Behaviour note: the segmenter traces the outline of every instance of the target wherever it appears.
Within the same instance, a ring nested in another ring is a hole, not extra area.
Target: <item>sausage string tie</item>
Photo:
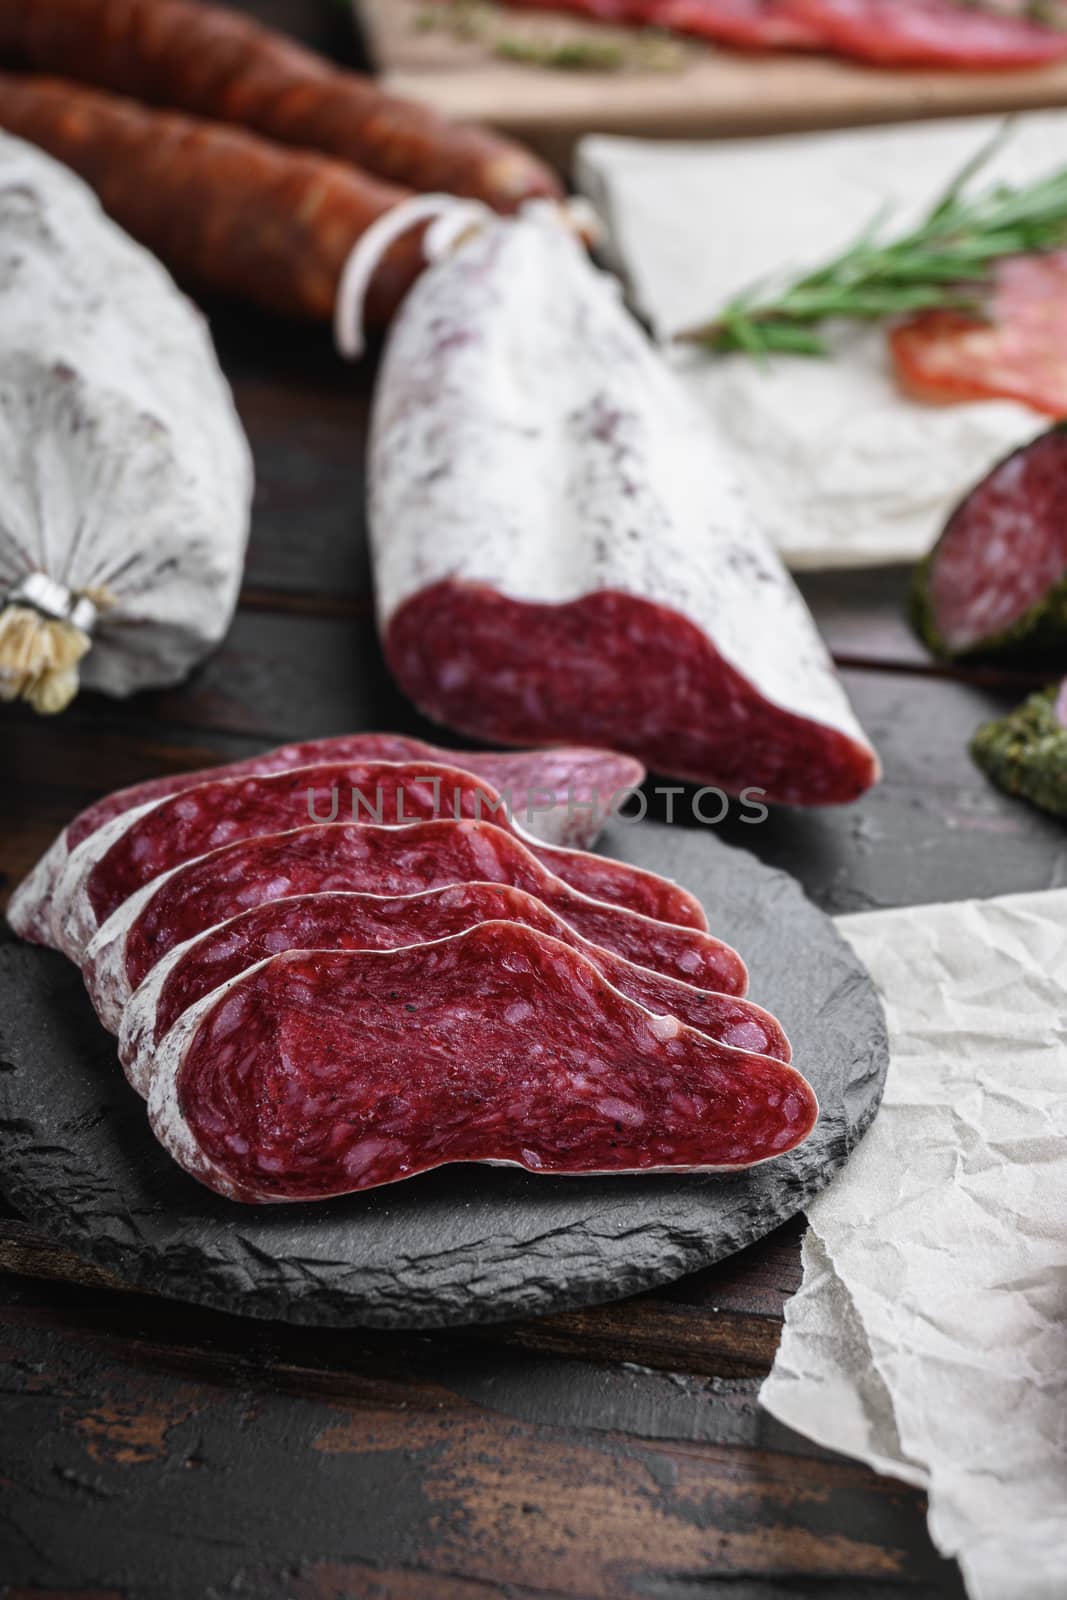
[[[334,335],[338,351],[345,359],[356,360],[365,350],[364,304],[377,268],[393,243],[413,228],[428,222],[422,244],[424,259],[431,265],[453,252],[471,234],[492,221],[500,221],[499,214],[483,202],[443,193],[415,195],[384,214],[363,234],[351,252],[342,271],[335,302]],[[537,199],[529,201],[521,208],[524,214],[536,211],[552,213],[560,222],[588,240],[595,239],[598,229],[595,214],[587,202],[576,198],[563,204]]]
[[[102,612],[115,602],[104,589],[76,593],[40,570],[24,575],[6,595],[0,614],[0,700],[11,701],[23,697],[40,713],[51,714],[63,710],[77,694],[79,681],[78,664],[91,647],[91,637]]]
[[[348,359],[359,359],[365,348],[364,309],[367,292],[379,265],[393,243],[412,228],[429,221],[423,240],[423,254],[428,263],[436,262],[449,253],[472,231],[483,225],[496,214],[483,202],[441,193],[414,196],[388,211],[366,230],[350,253],[342,272],[335,303],[334,336],[339,353]]]

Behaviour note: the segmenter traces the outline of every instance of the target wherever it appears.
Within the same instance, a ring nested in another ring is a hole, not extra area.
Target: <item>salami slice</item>
[[[950,518],[932,553],[917,569],[913,590],[913,610],[918,631],[935,654],[952,658],[975,654],[1062,653],[1067,636],[1067,426],[1059,425],[1008,457],[977,486]]]
[[[447,938],[485,921],[505,920],[536,929],[583,953],[621,993],[658,1015],[669,1015],[725,1044],[788,1061],[791,1049],[779,1023],[768,1013],[744,999],[702,989],[638,966],[585,940],[540,902],[521,890],[496,884],[471,883],[409,896],[392,897],[347,893],[313,894],[282,899],[251,909],[170,952],[150,973],[123,1010],[118,1053],[131,1083],[141,1094],[147,1093],[159,1044],[184,1013],[217,988],[268,957],[289,950],[390,949]]]
[[[1000,398],[1016,400],[1054,417],[1067,416],[1067,250],[1044,255],[1010,258],[999,264],[987,316],[979,317],[952,310],[931,310],[915,316],[891,331],[890,344],[898,380],[909,396],[937,404]]]
[[[22,938],[50,944],[52,898],[69,853],[118,815],[218,778],[268,774],[317,763],[366,760],[431,761],[455,763],[485,779],[511,799],[513,817],[546,841],[572,847],[591,846],[611,812],[614,801],[642,783],[645,771],[634,759],[603,750],[563,748],[525,752],[453,752],[402,735],[364,733],[289,744],[225,766],[163,776],[111,793],[82,811],[64,830],[13,895],[7,914],[9,923]]]
[[[428,714],[457,728],[507,745],[565,740],[622,748],[655,769],[738,793],[753,787],[774,801],[817,804],[851,801],[878,778],[878,761],[856,722],[800,595],[763,539],[714,432],[619,302],[616,282],[593,268],[578,244],[546,210],[495,220],[421,277],[394,323],[376,393],[371,445],[371,526],[379,618],[387,658],[400,684]]]
[[[652,0],[644,8],[646,22],[652,25],[712,42],[750,50],[781,49],[818,49],[823,42],[820,32],[794,13],[786,0]]]
[[[516,834],[551,872],[592,898],[619,904],[663,921],[707,929],[707,916],[695,897],[663,877],[605,857],[542,845],[511,819],[509,801],[485,780],[451,766],[431,763],[358,762],[317,765],[271,775],[215,780],[114,820],[72,854],[56,891],[52,928],[57,945],[74,960],[79,960],[98,927],[132,894],[171,869],[239,839],[286,831],[314,821],[365,821],[394,826],[441,817],[487,819]]]
[[[529,928],[493,921],[443,941],[385,952],[288,952],[273,957],[193,1007],[164,1040],[149,1094],[148,1113],[156,1135],[183,1168],[212,1189],[242,1202],[306,1201],[373,1188],[459,1161],[515,1165],[542,1176],[737,1170],[780,1156],[803,1142],[815,1125],[819,1109],[811,1087],[792,1065],[729,1048],[627,999],[579,952]]]
[[[249,908],[290,895],[337,890],[401,896],[476,880],[508,884],[532,894],[586,939],[640,965],[707,989],[743,996],[748,982],[744,964],[733,949],[703,931],[664,923],[583,895],[549,872],[517,838],[488,822],[439,820],[401,828],[366,824],[323,824],[238,842],[190,862],[132,895],[99,931],[88,950],[83,968],[89,993],[104,1024],[117,1033],[123,1006],[158,961],[181,943]]]
[[[841,54],[885,66],[923,66],[985,70],[1034,67],[1067,57],[1067,35],[1019,17],[993,15],[961,4],[956,0],[780,0],[782,9],[820,36],[826,46]]]
[[[656,27],[716,43],[751,49],[818,47],[822,39],[814,29],[797,18],[781,0],[507,0],[514,9],[567,11],[597,21]]]

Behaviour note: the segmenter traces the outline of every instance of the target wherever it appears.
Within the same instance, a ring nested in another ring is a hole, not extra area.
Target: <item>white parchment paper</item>
[[[836,356],[831,362],[781,357],[761,367],[745,356],[712,357],[669,344],[673,332],[711,318],[739,289],[819,264],[848,244],[881,211],[894,231],[920,218],[969,158],[1002,126],[1001,119],[970,118],[768,139],[683,143],[592,136],[580,145],[575,177],[605,221],[611,255],[691,394],[726,440],[772,542],[794,568],[912,561],[929,549],[953,506],[995,462],[1047,425],[1039,415],[1013,402],[992,401],[940,408],[905,400],[893,380],[884,327],[840,326],[828,334]],[[983,181],[1032,179],[1067,162],[1067,112],[1049,112],[1020,117]]]
[[[928,1490],[930,1532],[940,1552],[957,1558],[973,1600],[1062,1600],[1067,1591],[1067,891],[844,917],[837,923],[869,967],[883,997],[890,1032],[891,1064],[882,1111],[843,1175],[810,1206],[802,1288],[788,1308],[782,1346],[760,1398],[773,1415],[804,1434]]]

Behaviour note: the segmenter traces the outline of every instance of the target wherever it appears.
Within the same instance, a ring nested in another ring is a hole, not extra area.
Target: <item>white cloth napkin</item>
[[[930,1534],[941,1553],[958,1558],[972,1600],[1062,1600],[1067,1591],[1067,890],[845,917],[837,923],[874,975],[886,1008],[892,1059],[882,1111],[840,1178],[809,1207],[802,1288],[789,1306],[781,1348],[760,1399],[776,1417],[809,1437],[928,1490]]]
[[[733,294],[755,282],[819,264],[848,244],[883,208],[894,231],[918,219],[1001,125],[1000,119],[973,118],[788,137],[707,143],[665,143],[601,136],[586,137],[577,154],[576,181],[600,212],[607,230],[609,254],[696,401],[727,439],[769,535],[790,565],[798,568],[912,561],[929,549],[955,503],[996,461],[1047,425],[1039,415],[1013,402],[991,401],[943,408],[903,399],[891,375],[884,327],[840,326],[832,331],[833,361],[780,358],[763,367],[744,356],[713,357],[668,343],[672,333],[712,317]],[[1051,112],[1021,118],[981,179],[1020,182],[1067,164],[1067,112]]]

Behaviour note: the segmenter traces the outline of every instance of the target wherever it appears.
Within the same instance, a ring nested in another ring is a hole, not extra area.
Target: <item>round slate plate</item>
[[[606,852],[675,877],[702,897],[714,931],[739,946],[751,969],[751,996],[779,1015],[822,1105],[818,1128],[801,1150],[746,1174],[725,1177],[545,1179],[511,1169],[459,1166],[367,1194],[309,1206],[246,1207],[221,1199],[186,1176],[152,1139],[141,1102],[122,1077],[112,1039],[98,1026],[77,971],[56,954],[27,946],[0,947],[0,1181],[11,1204],[32,1224],[137,1286],[240,1313],[309,1324],[427,1327],[525,1317],[624,1296],[703,1267],[749,1244],[791,1216],[839,1170],[878,1107],[888,1061],[884,1018],[870,979],[852,951],[791,878],[702,832],[648,822],[616,825],[605,840]]]

